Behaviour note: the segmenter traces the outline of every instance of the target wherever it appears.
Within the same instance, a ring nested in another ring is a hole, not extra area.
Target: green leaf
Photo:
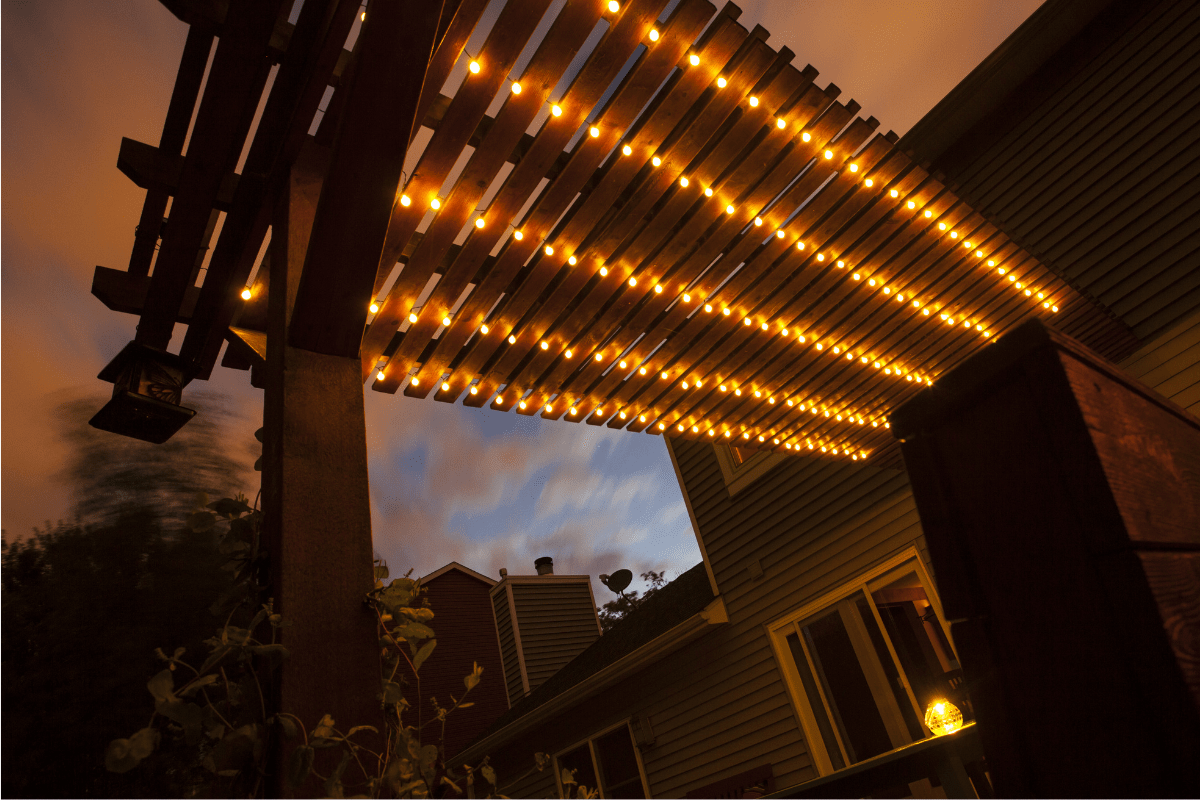
[[[473,672],[464,677],[464,683],[467,691],[469,692],[479,684],[481,680],[481,676],[483,668],[479,666],[477,662],[473,662]]]
[[[465,702],[458,705],[457,708],[461,709],[471,707],[475,705],[474,700],[469,702]]]
[[[378,734],[378,729],[373,726],[367,725],[359,725],[351,728],[346,734],[346,738],[349,738],[359,731],[366,730]]]
[[[384,680],[382,683],[382,695],[381,700],[384,705],[392,705],[404,702],[403,690],[400,685],[390,680]]]
[[[389,570],[386,564],[376,564],[373,569],[375,580],[386,580],[389,576]]]
[[[148,757],[152,754],[161,739],[161,733],[154,728],[146,727],[136,732],[129,740],[129,753],[139,761]]]
[[[179,696],[190,696],[201,688],[217,682],[218,676],[210,673],[202,676],[191,681],[179,692]]]
[[[324,788],[328,797],[333,798],[343,798],[344,794],[341,777],[350,761],[351,755],[349,751],[345,751],[337,767],[324,784]]]
[[[564,786],[573,785],[576,783],[574,776],[576,770],[569,769],[564,767],[561,772],[561,781]]]
[[[289,739],[295,738],[299,731],[295,722],[291,717],[280,714],[275,716],[275,720],[280,726],[285,737]]]
[[[203,674],[214,668],[232,649],[227,645],[221,644],[214,649],[202,666],[199,671]]]
[[[202,509],[208,506],[208,495],[204,492],[198,492],[195,496],[195,503],[197,509]]]
[[[216,515],[208,511],[198,511],[189,516],[187,523],[188,528],[196,532],[205,532],[210,530],[215,526],[217,519]]]
[[[121,738],[112,740],[109,744],[105,756],[105,766],[108,771],[115,773],[124,773],[136,766],[141,761],[132,751],[130,739]]]
[[[287,768],[287,780],[290,786],[297,787],[307,780],[312,770],[315,751],[307,745],[300,745],[289,756]]]
[[[227,774],[231,771],[237,772],[251,766],[253,761],[257,731],[253,725],[246,725],[221,739],[213,749],[211,754],[204,760],[203,765],[215,774]]]
[[[180,701],[167,702],[160,701],[156,703],[156,711],[165,717],[177,723],[183,728],[187,744],[194,745],[200,741],[202,731],[201,727],[204,717],[204,710],[194,703],[187,703]]]
[[[413,621],[405,621],[393,629],[393,635],[410,640],[416,640],[433,638],[435,635],[433,630],[427,626],[421,623]]]
[[[168,669],[164,669],[151,678],[147,685],[148,689],[154,698],[158,701],[170,702],[176,699],[173,691],[174,687],[173,672]]]
[[[484,778],[486,780],[494,787],[497,781],[494,769],[489,765],[486,764],[481,767],[480,772]]]
[[[431,639],[422,646],[417,653],[413,661],[413,667],[414,671],[418,671],[422,665],[432,653],[437,643],[437,639]]]
[[[325,714],[316,727],[313,732],[313,738],[329,738],[334,736],[334,731],[335,721],[330,714]]]

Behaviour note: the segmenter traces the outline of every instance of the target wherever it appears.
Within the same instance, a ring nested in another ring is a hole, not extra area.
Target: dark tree
[[[58,409],[63,434],[72,446],[72,458],[63,473],[72,492],[76,521],[37,529],[32,536],[10,542],[5,532],[2,579],[3,795],[31,797],[167,796],[178,783],[169,758],[156,769],[114,775],[104,770],[104,754],[108,741],[145,725],[152,702],[146,687],[147,677],[162,667],[153,650],[183,646],[196,655],[206,650],[201,642],[222,624],[207,609],[229,583],[229,574],[220,568],[227,558],[217,551],[214,532],[195,533],[182,524],[201,491],[224,495],[251,476],[248,446],[225,440],[228,418],[213,399],[192,398],[200,413],[167,444],[153,445],[94,430],[85,424],[97,405],[94,399],[70,401]]]
[[[640,577],[650,585],[641,597],[637,591],[628,591],[620,593],[617,598],[604,604],[598,611],[602,632],[606,633],[630,613],[655,594],[667,583],[665,574],[651,570],[641,573]]]

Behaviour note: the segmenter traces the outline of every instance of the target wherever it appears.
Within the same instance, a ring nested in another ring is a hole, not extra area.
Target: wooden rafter
[[[205,378],[232,323],[243,332],[262,328],[269,285],[261,267],[246,301],[238,299],[262,245],[280,177],[306,141],[323,87],[336,86],[312,145],[333,153],[326,186],[341,187],[313,250],[326,265],[350,257],[354,269],[305,274],[293,344],[328,352],[360,352],[365,380],[378,391],[597,425],[888,462],[897,455],[886,421],[892,409],[996,337],[1035,314],[1112,357],[1129,350],[1129,330],[1073,289],[904,153],[834,87],[816,86],[817,70],[794,68],[791,51],[770,48],[765,30],[739,26],[737,6],[682,0],[661,20],[667,0],[572,0],[548,20],[549,0],[510,0],[488,21],[483,0],[464,0],[442,7],[430,51],[397,55],[412,90],[388,89],[361,46],[346,50],[353,15],[347,3],[308,3],[296,27],[261,11],[254,20],[215,19],[176,1],[172,9],[193,24],[161,146],[123,147],[125,171],[148,188],[146,217],[173,195],[184,225],[171,224],[148,284],[147,230],[139,235],[126,284],[110,269],[96,280],[110,308],[143,313],[144,337],[162,340],[168,323],[191,322],[181,355]],[[221,40],[195,125],[212,133],[215,120],[244,120],[246,105],[258,99],[252,53],[281,62],[241,176],[232,173],[238,126],[192,143],[180,159],[179,109],[197,84],[197,63],[213,30]],[[199,294],[186,282],[217,207],[229,212]],[[374,82],[373,97],[394,94],[416,110],[365,116],[351,93]],[[366,184],[357,184],[347,164],[369,162],[345,137],[372,143],[372,164],[389,164]],[[398,129],[415,114],[430,135],[406,137]],[[369,10],[362,41],[388,14]],[[386,136],[370,133],[374,118],[390,120]],[[453,91],[444,88],[456,67],[466,75]],[[245,368],[247,359],[231,350],[224,364]],[[356,185],[371,185],[371,197],[353,198]],[[412,173],[392,178],[406,158]]]

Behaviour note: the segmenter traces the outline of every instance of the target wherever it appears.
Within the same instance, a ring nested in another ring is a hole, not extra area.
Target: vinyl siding
[[[571,583],[541,582],[528,584],[514,583],[512,589],[531,692],[599,637],[599,631],[596,614],[589,586],[586,580]]]
[[[462,698],[465,689],[463,679],[477,662],[483,669],[483,681],[471,692],[470,699],[476,705],[455,710],[446,726],[445,744],[446,754],[452,756],[467,745],[508,708],[499,644],[489,599],[489,585],[459,570],[451,570],[423,585],[435,616],[431,624],[437,635],[438,645],[421,669],[421,696],[413,705],[427,715],[430,711],[429,697],[435,697],[444,708],[452,704],[451,697]]]
[[[492,595],[492,601],[503,666],[503,672],[508,702],[510,707],[524,696],[523,681],[506,592],[501,591]]]
[[[1160,338],[1143,347],[1120,365],[1128,373],[1194,415],[1200,416],[1200,312],[1196,312],[1164,333]]]
[[[550,721],[496,752],[495,763],[531,763],[533,751],[555,753],[605,727],[637,714],[649,717],[657,743],[641,753],[653,797],[674,797],[765,763],[771,764],[779,788],[817,777],[764,626],[907,546],[924,547],[915,508],[903,472],[799,458],[787,459],[733,499],[729,498],[712,444],[675,440],[672,445],[731,620],[642,671]],[[754,580],[746,567],[754,556],[761,559],[765,575]]]

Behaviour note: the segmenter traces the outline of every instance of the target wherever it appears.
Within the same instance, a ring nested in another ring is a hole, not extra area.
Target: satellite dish
[[[619,569],[611,575],[600,575],[599,577],[602,583],[615,593],[619,594],[630,585],[633,576],[631,571],[627,569]]]

